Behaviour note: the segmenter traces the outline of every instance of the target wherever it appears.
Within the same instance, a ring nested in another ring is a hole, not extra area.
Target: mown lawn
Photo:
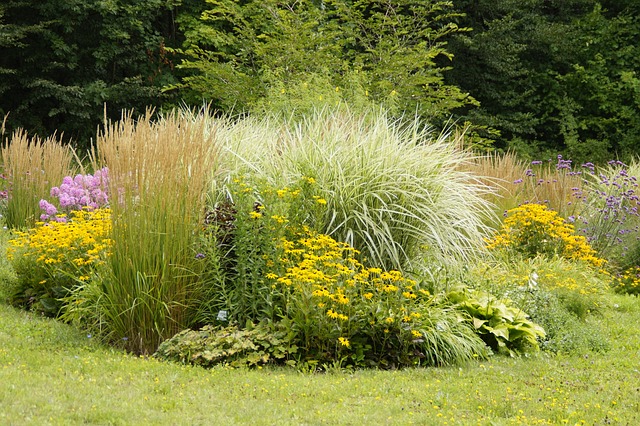
[[[457,367],[383,371],[331,372],[324,374],[304,374],[291,369],[271,368],[244,370],[221,368],[207,370],[133,357],[101,345],[72,327],[0,305],[0,424],[18,425],[27,424],[250,424],[254,425],[345,424],[497,425],[510,424],[640,424],[640,299],[628,296],[610,296],[600,314],[590,321],[602,321],[609,331],[610,350],[604,353],[555,357],[542,353],[525,358],[494,357],[490,360]]]

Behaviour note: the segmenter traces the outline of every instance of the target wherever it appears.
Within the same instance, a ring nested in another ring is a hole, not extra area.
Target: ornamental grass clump
[[[60,316],[63,305],[61,300],[75,287],[89,280],[94,271],[103,264],[108,256],[112,242],[109,237],[111,233],[111,217],[109,209],[98,209],[94,211],[72,211],[65,222],[53,221],[49,223],[37,222],[35,227],[23,232],[16,232],[15,237],[8,242],[7,256],[15,269],[18,279],[11,300],[13,304],[33,309],[50,316]]]
[[[69,146],[65,146],[54,136],[43,140],[37,137],[30,138],[24,130],[18,130],[12,134],[11,138],[4,141],[1,151],[1,155],[3,171],[7,181],[7,199],[4,203],[3,214],[7,227],[14,228],[32,227],[40,217],[40,200],[48,196],[53,185],[62,181],[65,176],[72,174],[76,168],[74,152]]]
[[[574,226],[561,217],[554,211],[541,204],[525,204],[508,211],[500,231],[493,238],[489,239],[487,247],[491,250],[505,250],[517,253],[527,258],[531,258],[540,255],[553,256],[555,255],[569,259],[583,261],[597,267],[604,266],[605,260],[598,257],[596,252],[589,244],[584,236],[576,234]]]
[[[118,122],[108,124],[97,139],[98,163],[109,168],[109,185],[113,223],[112,237],[114,242],[106,273],[102,280],[101,318],[111,338],[119,341],[126,338],[126,349],[136,353],[153,353],[161,341],[191,325],[194,307],[200,297],[201,288],[194,251],[199,228],[205,209],[205,198],[216,167],[216,147],[215,129],[205,124],[206,111],[194,116],[170,114],[152,122],[150,114],[136,122],[128,115]]]
[[[304,176],[316,179],[320,196],[327,201],[327,209],[318,230],[358,249],[371,264],[388,269],[410,269],[411,262],[428,258],[430,263],[469,259],[482,249],[480,242],[486,234],[485,217],[491,214],[490,204],[481,197],[488,188],[480,184],[472,173],[463,171],[462,165],[471,157],[458,148],[459,144],[444,133],[436,137],[418,121],[393,121],[381,112],[362,115],[337,110],[317,112],[304,120],[281,124],[267,121],[257,124],[259,129],[271,129],[264,138],[247,140],[234,139],[226,148],[229,160],[265,177],[274,187],[284,187]]]
[[[497,206],[500,213],[505,212],[522,204],[538,203],[547,205],[551,209],[557,211],[561,216],[566,218],[580,212],[584,207],[576,193],[582,190],[583,184],[582,173],[572,170],[570,161],[566,160],[559,156],[552,160],[527,162],[518,158],[511,151],[503,154],[491,154],[475,159],[469,169],[481,177],[484,183],[496,189],[494,193],[489,193],[489,200]]]

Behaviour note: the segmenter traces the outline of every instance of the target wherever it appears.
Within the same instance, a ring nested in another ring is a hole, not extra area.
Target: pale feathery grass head
[[[40,217],[39,201],[50,196],[51,187],[59,185],[65,176],[73,174],[78,168],[77,158],[72,148],[64,144],[54,135],[45,139],[35,136],[30,138],[25,130],[17,130],[3,143],[1,151],[2,165],[3,172],[8,180],[8,200],[4,213],[6,223],[8,227],[13,228],[32,226]]]
[[[233,146],[227,144],[227,149],[246,166],[246,170],[265,177],[276,187],[283,187],[303,176],[313,177],[327,203],[327,211],[320,230],[356,247],[371,262],[387,268],[405,268],[412,260],[427,257],[429,262],[454,258],[460,260],[469,259],[481,248],[486,229],[483,223],[483,216],[491,214],[490,204],[482,197],[487,188],[479,182],[474,174],[463,171],[461,165],[471,159],[468,153],[459,149],[459,143],[445,134],[435,136],[417,120],[393,121],[382,112],[357,115],[344,110],[323,110],[301,121],[286,123],[264,120],[256,123],[252,118],[247,122],[259,133],[259,137],[237,138]]]

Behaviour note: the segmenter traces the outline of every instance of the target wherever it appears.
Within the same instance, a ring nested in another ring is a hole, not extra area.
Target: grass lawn
[[[626,296],[611,296],[596,321],[603,321],[610,334],[610,351],[603,353],[552,357],[544,353],[524,358],[495,357],[488,361],[450,368],[420,368],[397,371],[332,372],[324,374],[304,374],[291,369],[269,368],[250,370],[222,368],[207,370],[133,357],[101,345],[72,327],[0,305],[0,424],[61,424],[250,424],[254,425],[293,424],[418,424],[422,425],[595,424],[640,425],[640,299]]]

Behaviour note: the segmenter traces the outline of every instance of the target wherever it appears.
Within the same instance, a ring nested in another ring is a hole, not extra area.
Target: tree
[[[118,118],[122,108],[133,108],[143,111],[149,105],[160,105],[164,99],[160,88],[171,81],[170,59],[164,47],[165,38],[160,29],[172,6],[165,0],[108,0],[97,2],[85,0],[49,0],[34,2],[19,0],[5,0],[2,6],[0,20],[0,71],[3,77],[0,86],[0,112],[9,114],[7,123],[9,130],[22,127],[33,133],[47,135],[57,131],[85,146],[102,120],[105,103],[110,117]]]
[[[604,11],[597,0],[539,0],[490,2],[486,0],[457,1],[456,6],[467,15],[460,19],[460,25],[473,27],[473,32],[455,35],[448,47],[455,57],[453,71],[447,74],[446,84],[459,86],[480,101],[481,107],[477,109],[463,109],[458,111],[463,117],[476,123],[499,129],[501,133],[497,146],[504,148],[513,148],[531,157],[563,152],[577,160],[601,161],[616,155],[639,154],[638,134],[640,111],[637,107],[637,86],[638,52],[634,39],[640,30],[636,2],[607,2],[616,5],[616,11]]]
[[[208,0],[209,8],[203,12],[199,22],[189,21],[185,44],[179,53],[188,56],[179,66],[186,73],[179,84],[169,88],[182,92],[190,102],[206,99],[222,110],[247,110],[287,105],[295,106],[336,102],[382,104],[397,111],[417,112],[429,119],[442,120],[448,117],[452,109],[475,102],[472,98],[455,87],[444,84],[443,75],[449,67],[437,65],[436,58],[449,58],[446,48],[446,38],[462,29],[451,21],[455,15],[450,1],[416,0],[369,1],[357,0],[292,1],[272,0]]]

